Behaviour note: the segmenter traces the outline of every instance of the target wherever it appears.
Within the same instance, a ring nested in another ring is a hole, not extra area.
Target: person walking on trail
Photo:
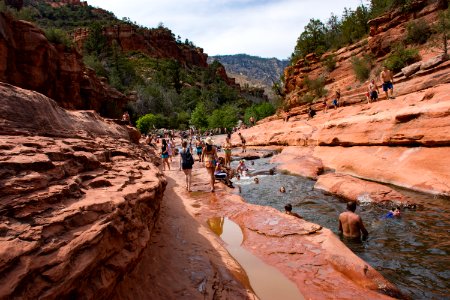
[[[183,171],[185,175],[186,185],[186,191],[191,192],[191,191],[192,168],[194,163],[194,159],[190,151],[187,147],[188,146],[187,141],[183,141],[182,144],[182,149],[180,153],[180,170],[184,170]]]
[[[387,99],[395,99],[393,96],[393,73],[385,66],[384,65],[383,70],[380,75],[383,83],[382,86],[383,91],[385,92],[386,98]],[[390,89],[390,97],[388,92]]]
[[[374,79],[372,79],[369,84],[368,91],[369,95],[368,99],[368,103],[370,103],[372,99],[372,101],[377,101],[379,92],[379,90],[376,84]]]
[[[341,105],[340,102],[341,94],[340,89],[337,89],[335,92],[335,97],[332,101],[332,106],[333,104],[334,109],[336,109]]]
[[[347,202],[347,211],[340,214],[339,219],[339,232],[343,233],[344,237],[354,239],[360,240],[361,234],[362,233],[363,238],[367,238],[368,232],[365,227],[361,218],[359,215],[355,214],[356,206],[356,202]]]
[[[202,150],[202,157],[201,159],[204,163],[204,165],[210,177],[211,192],[214,192],[215,188],[214,186],[215,182],[215,178],[214,173],[216,165],[217,157],[217,151],[214,145],[213,146],[213,141],[211,137],[207,137],[205,141],[205,146]]]
[[[169,156],[168,151],[168,147],[167,143],[165,139],[162,140],[161,157],[163,161],[162,163],[163,167],[163,171],[165,171],[165,165],[167,165],[167,166],[170,171],[170,165],[168,160]]]
[[[202,150],[204,146],[204,144],[200,137],[201,136],[198,136],[196,142],[195,141],[196,148],[196,152],[198,156],[199,162],[203,161],[201,160],[202,154]]]
[[[225,142],[222,147],[223,147],[225,155],[225,161],[224,163],[225,167],[230,167],[231,162],[232,146],[231,142],[230,141],[230,135],[227,135]]]
[[[241,151],[242,153],[246,152],[246,141],[245,139],[240,132],[238,134],[241,140],[242,147],[242,151]]]

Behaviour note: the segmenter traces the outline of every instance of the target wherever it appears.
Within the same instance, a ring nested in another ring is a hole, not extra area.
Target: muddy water
[[[389,280],[400,288],[402,292],[413,299],[450,299],[450,200],[409,192],[401,191],[413,197],[414,201],[424,205],[424,209],[418,210],[403,210],[401,218],[394,219],[383,219],[388,209],[369,204],[364,204],[358,207],[356,213],[360,214],[369,232],[369,239],[363,243],[347,244],[352,251],[375,268]],[[345,210],[345,201],[336,197],[314,189],[314,181],[299,177],[277,174],[273,176],[267,175],[258,176],[260,184],[255,184],[252,178],[244,178],[234,184],[240,186],[241,196],[252,204],[267,205],[284,211],[284,205],[289,202],[294,206],[293,210],[309,221],[319,224],[330,229],[338,235],[338,215]],[[268,158],[256,161],[254,166],[248,165],[256,170],[266,170],[274,165],[268,164]],[[285,194],[279,192],[279,186],[285,186],[286,190]]]
[[[217,217],[208,220],[208,224],[213,231],[227,244],[226,248],[231,255],[236,259],[246,272],[252,287],[259,299],[264,300],[278,299],[295,300],[299,300],[304,299],[294,283],[290,281],[279,271],[275,268],[266,264],[241,246],[243,239],[243,235],[241,229],[238,225],[227,218]]]

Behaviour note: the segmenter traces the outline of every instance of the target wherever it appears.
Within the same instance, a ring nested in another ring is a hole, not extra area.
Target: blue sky
[[[367,4],[367,0],[244,0],[103,0],[88,0],[88,4],[110,10],[119,18],[127,17],[141,25],[149,27],[155,27],[162,23],[171,30],[176,36],[180,35],[183,41],[187,38],[203,49],[209,56],[244,53],[264,57],[276,57],[280,59],[287,59],[293,51],[298,37],[310,18],[318,18],[325,22],[332,12],[339,16],[345,7],[354,8],[363,2]]]

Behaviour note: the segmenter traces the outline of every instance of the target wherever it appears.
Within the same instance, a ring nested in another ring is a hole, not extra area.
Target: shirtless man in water
[[[350,238],[355,238],[359,239],[362,233],[364,239],[368,236],[368,232],[364,226],[363,222],[360,216],[354,213],[356,209],[356,202],[347,202],[347,211],[340,214],[339,219],[339,231],[342,232],[345,237]]]

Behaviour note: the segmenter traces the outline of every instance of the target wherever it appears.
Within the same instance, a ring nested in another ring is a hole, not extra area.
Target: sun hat
[[[214,142],[211,137],[207,137],[205,140],[205,143],[211,145],[213,145]]]

